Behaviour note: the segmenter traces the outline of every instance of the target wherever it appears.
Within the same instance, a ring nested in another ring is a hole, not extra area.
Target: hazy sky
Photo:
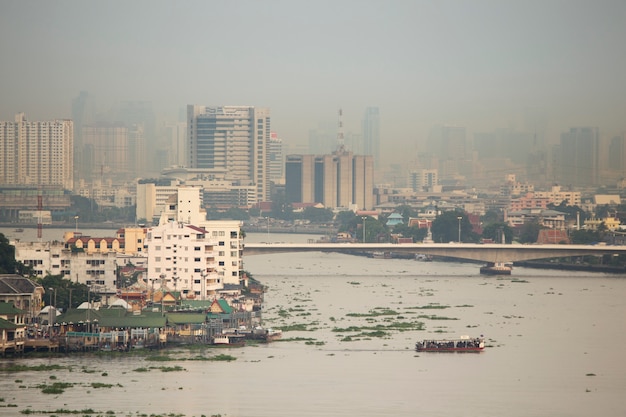
[[[381,108],[381,135],[386,151],[403,148],[426,136],[431,125],[445,123],[466,126],[469,132],[512,126],[522,128],[523,114],[529,109],[542,115],[556,134],[570,126],[595,125],[610,133],[626,129],[626,1],[438,1],[385,1],[351,0],[319,1],[272,0],[228,1],[18,1],[0,0],[0,120],[12,120],[15,112],[25,111],[30,119],[70,118],[70,102],[82,89],[94,94],[102,109],[122,100],[151,100],[158,115],[174,120],[179,109],[188,104],[221,105],[249,105],[271,107],[273,128],[287,143],[306,143],[309,129],[323,121],[336,120],[337,108],[343,108],[345,131],[357,132],[366,105]]]

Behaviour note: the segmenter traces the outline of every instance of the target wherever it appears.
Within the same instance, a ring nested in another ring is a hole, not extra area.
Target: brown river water
[[[237,357],[231,362],[189,361],[152,362],[141,356],[71,356],[58,359],[32,359],[27,364],[60,364],[62,369],[46,372],[0,373],[0,414],[19,416],[23,410],[41,411],[94,409],[99,415],[158,415],[263,417],[268,416],[585,416],[626,416],[626,360],[626,281],[625,276],[516,268],[510,277],[479,276],[478,265],[393,259],[373,259],[333,253],[299,253],[248,256],[244,268],[269,287],[265,299],[264,324],[275,327],[298,325],[303,329],[283,332],[283,342],[216,351]],[[462,335],[478,336],[483,334],[488,344],[483,353],[415,353],[414,342],[426,338],[453,338]],[[388,331],[386,335],[361,335],[366,327],[400,322],[424,322],[424,330]],[[74,383],[61,394],[43,394],[38,386],[55,382]],[[181,366],[181,371],[161,372],[160,366]],[[370,313],[390,310],[398,314],[389,316]],[[282,241],[295,241],[293,236],[274,236]],[[94,388],[93,382],[113,385]],[[141,368],[157,367],[146,372],[136,372]],[[27,361],[7,359],[3,363]]]

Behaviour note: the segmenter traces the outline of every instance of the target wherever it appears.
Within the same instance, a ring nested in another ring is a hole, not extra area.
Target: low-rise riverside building
[[[0,353],[3,357],[8,353],[23,353],[26,333],[26,313],[25,311],[15,307],[12,303],[0,302]]]

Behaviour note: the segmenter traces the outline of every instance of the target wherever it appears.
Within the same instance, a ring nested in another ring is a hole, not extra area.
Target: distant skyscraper
[[[72,109],[72,118],[74,126],[74,173],[76,179],[86,178],[87,173],[85,171],[83,151],[83,145],[82,130],[83,126],[92,124],[95,120],[96,111],[94,97],[85,91],[81,91],[78,97],[74,98],[71,103]]]
[[[561,134],[559,150],[559,168],[557,171],[559,174],[559,182],[564,185],[583,186],[589,186],[598,185],[599,132],[597,127],[580,127],[576,128],[571,128],[569,132],[565,132]]]
[[[187,131],[185,122],[177,122],[175,123],[168,123],[164,125],[162,130],[164,137],[164,149],[168,151],[169,159],[161,168],[161,169],[172,166],[177,166],[182,167],[187,165]]]
[[[284,167],[285,163],[283,153],[283,145],[282,141],[275,132],[272,132],[268,146],[268,173],[270,181],[283,182],[284,178]]]
[[[86,175],[86,179],[100,179],[129,180],[139,176],[144,169],[146,152],[143,134],[143,128],[140,124],[127,127],[122,124],[116,124],[101,122],[83,127],[82,135],[84,144],[82,154],[83,152]]]
[[[266,108],[258,108],[247,106],[230,106],[212,107],[193,105],[188,105],[188,147],[187,151],[189,168],[207,170],[208,175],[212,172],[222,175],[227,174],[228,178],[239,181],[241,185],[255,185],[257,192],[257,201],[269,201],[270,195],[268,161],[268,146],[270,139],[270,110]]]
[[[436,126],[431,132],[428,143],[428,151],[439,159],[440,181],[450,178],[461,173],[461,166],[460,162],[467,158],[466,141],[466,131],[465,127],[453,126]]]
[[[373,156],[374,160],[374,167],[378,169],[380,162],[380,126],[379,107],[366,107],[364,118],[362,124],[363,150],[363,154]]]
[[[9,185],[56,185],[70,190],[74,188],[73,150],[73,122],[69,120],[41,121],[27,121],[23,113],[18,113],[14,122],[0,122],[0,184]]]

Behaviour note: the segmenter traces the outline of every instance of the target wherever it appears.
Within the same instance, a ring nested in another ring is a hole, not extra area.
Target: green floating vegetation
[[[35,371],[47,371],[58,370],[67,368],[68,367],[57,365],[38,365],[34,366],[22,365],[13,364],[5,367],[0,367],[0,372],[9,372],[16,373],[14,372]]]
[[[99,412],[92,409],[74,410],[63,409],[49,410],[36,410],[26,409],[19,412],[24,415],[37,414],[51,414],[49,415],[58,414],[82,414],[86,415],[97,414],[103,414]]]
[[[417,317],[422,319],[437,320],[460,320],[457,318],[449,317],[433,315],[420,315]]]
[[[225,354],[218,354],[220,355],[213,356],[208,359],[208,360],[213,361],[226,361],[228,362],[236,360],[237,358],[233,356]]]
[[[282,343],[287,342],[303,342],[301,341],[308,342],[317,340],[313,338],[295,337],[293,338],[282,338],[275,341],[278,342]]]
[[[172,372],[185,371],[185,369],[184,368],[180,366],[176,366],[170,367],[162,366],[164,367],[151,367],[151,369],[158,369],[162,371],[163,372]]]
[[[344,328],[334,328],[330,331],[338,333],[363,332],[366,331],[381,332],[385,332],[393,330],[399,331],[416,330],[424,330],[424,322],[395,322],[386,325],[366,326],[351,326]]]
[[[387,308],[376,308],[372,310],[371,310],[367,313],[347,313],[346,316],[349,317],[373,317],[397,315],[399,314],[398,312]]]
[[[93,382],[89,385],[93,388],[111,388],[115,385],[112,384],[110,384],[95,382]]]
[[[147,361],[152,361],[161,362],[172,361],[177,360],[169,356],[161,355],[157,355],[159,356],[149,356],[144,359]]]
[[[446,309],[450,307],[450,306],[445,305],[441,305],[437,303],[432,303],[430,304],[421,306],[407,307],[405,308],[408,309]]]
[[[36,388],[41,388],[42,393],[47,394],[59,394],[63,393],[66,389],[71,387],[75,384],[72,383],[62,382],[54,382],[53,384],[49,385],[44,384],[36,386],[38,387]]]
[[[301,324],[293,324],[284,326],[276,327],[279,329],[284,332],[293,331],[309,331],[311,330],[307,329],[307,324]]]

